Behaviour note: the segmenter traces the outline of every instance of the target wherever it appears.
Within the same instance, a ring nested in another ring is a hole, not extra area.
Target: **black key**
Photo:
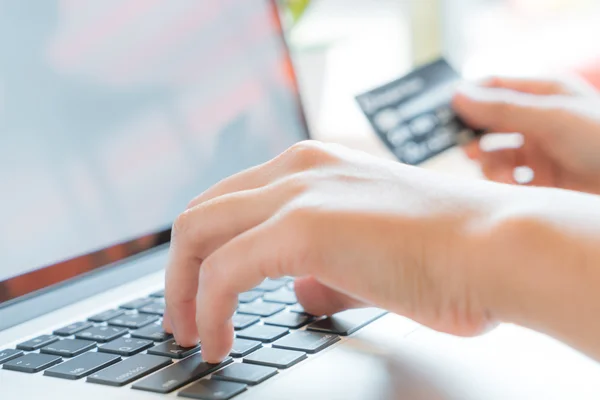
[[[77,322],[61,328],[54,331],[53,334],[61,336],[70,336],[75,334],[76,333],[93,326],[94,325],[90,322],[86,321],[81,321],[83,322]]]
[[[99,323],[108,321],[108,320],[124,314],[124,310],[108,310],[101,313],[95,315],[88,318],[89,321],[97,322]]]
[[[10,361],[23,355],[23,351],[19,350],[11,349],[8,349],[0,351],[0,365],[6,362]]]
[[[184,358],[200,350],[200,346],[199,344],[194,347],[186,348],[179,346],[173,339],[167,341],[149,349],[147,353],[151,354],[179,359]]]
[[[349,310],[334,315],[334,316],[319,320],[308,326],[308,330],[335,334],[345,336],[350,335],[365,326],[386,314],[386,312],[382,310],[374,308],[367,308],[365,309]]]
[[[253,289],[256,290],[260,291],[269,292],[274,291],[279,289],[286,285],[286,281],[280,281],[276,280],[266,279],[260,285]]]
[[[149,295],[150,297],[159,298],[164,298],[165,292],[164,294],[164,290],[165,289],[154,292]]]
[[[245,292],[238,295],[238,302],[241,303],[250,303],[262,297],[264,293],[265,292],[257,291],[247,291],[249,292]]]
[[[286,288],[284,288],[277,291],[267,293],[263,296],[263,300],[267,302],[279,303],[283,304],[292,305],[297,303],[298,301],[295,293]]]
[[[128,357],[138,353],[151,347],[155,344],[153,341],[144,339],[128,338],[119,338],[99,347],[98,350],[100,352],[110,353]]]
[[[146,305],[138,309],[138,312],[148,314],[156,315],[160,315],[160,316],[164,315],[165,308],[165,304],[161,302],[153,302],[151,303]]]
[[[123,327],[133,329],[137,329],[146,326],[159,320],[158,316],[146,314],[132,314],[128,315],[124,315],[110,320],[109,319],[108,324],[112,326]]]
[[[261,325],[255,325],[244,330],[237,332],[236,336],[243,339],[256,340],[263,342],[269,343],[274,341],[288,334],[288,329],[280,327]]]
[[[255,316],[249,315],[247,315],[235,314],[232,318],[233,325],[236,331],[237,330],[244,329],[260,321],[260,318]]]
[[[172,363],[172,359],[168,358],[144,354],[139,354],[124,360],[112,366],[91,375],[87,379],[88,382],[102,384],[112,386],[124,386],[134,381],[160,369]]]
[[[156,342],[162,342],[172,338],[172,335],[165,332],[161,325],[157,324],[152,324],[146,327],[133,331],[131,334],[132,337],[143,339],[152,340]]]
[[[264,347],[244,358],[243,362],[246,363],[272,367],[282,369],[288,368],[307,358],[306,354],[302,352]]]
[[[135,389],[166,394],[180,388],[192,382],[208,375],[220,368],[233,362],[232,358],[228,358],[219,364],[210,364],[205,362],[200,354],[195,354],[154,374],[135,384],[132,388]]]
[[[238,383],[213,380],[202,380],[178,393],[178,396],[183,397],[202,400],[228,400],[238,395],[247,389],[246,385]]]
[[[272,347],[284,349],[302,351],[311,354],[316,353],[341,340],[338,335],[306,331],[296,331],[273,343]]]
[[[91,341],[75,339],[66,339],[51,344],[44,347],[39,351],[42,353],[56,355],[64,357],[74,357],[81,354],[86,352],[96,347],[96,343]]]
[[[100,326],[96,327],[93,327],[83,331],[75,334],[75,338],[86,340],[92,340],[98,342],[108,342],[113,340],[128,333],[128,330],[123,328],[107,326]]]
[[[149,304],[153,302],[153,300],[148,298],[139,298],[126,303],[121,305],[120,308],[125,309],[132,310],[136,310]]]
[[[276,368],[250,364],[236,363],[229,366],[222,370],[218,371],[212,375],[212,379],[236,382],[251,385],[255,385],[261,383],[277,374],[278,372]]]
[[[19,344],[17,346],[18,349],[28,351],[32,351],[37,350],[47,345],[55,342],[59,340],[58,336],[50,335],[42,335],[35,338]]]
[[[285,306],[280,304],[272,303],[254,302],[256,303],[242,304],[238,306],[237,313],[246,314],[259,316],[264,317],[268,317],[277,313],[285,309]]]
[[[65,379],[74,380],[79,379],[97,372],[114,364],[120,361],[121,357],[113,355],[95,352],[89,352],[63,363],[46,370],[43,375]]]
[[[3,367],[4,369],[28,373],[36,373],[59,363],[62,361],[61,357],[51,355],[35,353],[31,353],[4,363]]]
[[[256,341],[248,340],[244,339],[236,338],[235,337],[232,349],[230,353],[230,356],[238,358],[240,357],[244,357],[249,354],[261,348],[263,343]]]
[[[264,324],[278,326],[294,329],[297,329],[313,321],[314,317],[306,314],[293,313],[289,313],[281,313],[264,320]]]

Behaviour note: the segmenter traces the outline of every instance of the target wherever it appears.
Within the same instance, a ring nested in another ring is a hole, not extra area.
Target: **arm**
[[[173,332],[180,345],[192,345],[201,337],[204,357],[211,362],[221,360],[229,351],[233,338],[231,319],[237,305],[237,294],[255,287],[266,277],[295,276],[297,297],[309,312],[319,315],[365,305],[375,305],[406,316],[435,329],[458,335],[480,334],[499,321],[514,322],[553,334],[600,359],[598,308],[600,296],[593,283],[598,281],[598,254],[595,246],[600,240],[600,199],[593,196],[548,189],[523,188],[480,181],[459,180],[420,169],[381,160],[337,146],[309,142],[298,144],[274,160],[224,180],[195,199],[174,224],[170,261],[167,269],[165,329]]]
[[[501,211],[499,219],[503,221],[490,231],[490,253],[482,256],[481,262],[493,263],[485,279],[490,281],[482,285],[490,289],[489,306],[502,321],[511,322],[543,332],[559,339],[600,360],[600,320],[597,316],[600,312],[600,197],[551,189],[522,189],[512,204]]]

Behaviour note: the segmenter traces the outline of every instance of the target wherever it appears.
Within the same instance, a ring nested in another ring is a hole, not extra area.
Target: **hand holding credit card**
[[[465,144],[478,134],[467,127],[454,112],[451,107],[451,102],[455,89],[461,78],[445,60],[441,59],[416,70],[404,77],[360,95],[356,98],[360,106],[378,135],[402,162],[413,165],[419,164],[459,144]]]

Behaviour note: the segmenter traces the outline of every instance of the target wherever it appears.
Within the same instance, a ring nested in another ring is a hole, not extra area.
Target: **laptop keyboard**
[[[381,309],[354,310],[329,317],[317,317],[306,314],[297,301],[293,288],[293,278],[283,278],[276,280],[267,279],[251,291],[240,294],[238,308],[233,320],[236,336],[230,356],[219,364],[209,364],[202,359],[201,345],[189,348],[180,347],[162,328],[162,316],[164,312],[164,289],[123,304],[117,309],[107,310],[89,317],[87,321],[74,322],[54,331],[20,343],[14,349],[0,350],[0,364],[4,369],[24,373],[37,373],[42,371],[48,377],[75,380],[86,378],[89,383],[120,387],[133,383],[131,389],[167,394],[183,388],[178,396],[197,399],[229,399],[297,364],[340,341],[340,336],[349,335],[385,314]]]

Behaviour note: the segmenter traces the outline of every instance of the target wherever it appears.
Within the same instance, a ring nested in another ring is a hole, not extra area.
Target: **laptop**
[[[170,236],[170,224],[191,198],[228,175],[270,159],[294,143],[309,137],[290,59],[274,2],[263,0],[112,0],[44,1],[0,0],[0,91],[0,399],[153,399],[170,398],[221,399],[531,399],[534,392],[546,399],[593,389],[585,377],[599,372],[594,364],[567,348],[515,327],[500,328],[499,333],[468,342],[436,334],[409,320],[374,308],[348,311],[328,317],[307,315],[296,301],[292,278],[265,281],[253,290],[240,295],[235,319],[236,341],[230,356],[217,366],[203,361],[201,346],[182,348],[160,327],[164,308],[163,276]],[[527,358],[516,337],[562,359],[560,368],[544,368],[538,353]],[[564,385],[539,385],[539,377],[552,377],[554,372],[569,377]],[[514,358],[531,364],[533,373],[514,373]],[[500,372],[511,382],[494,379]]]

